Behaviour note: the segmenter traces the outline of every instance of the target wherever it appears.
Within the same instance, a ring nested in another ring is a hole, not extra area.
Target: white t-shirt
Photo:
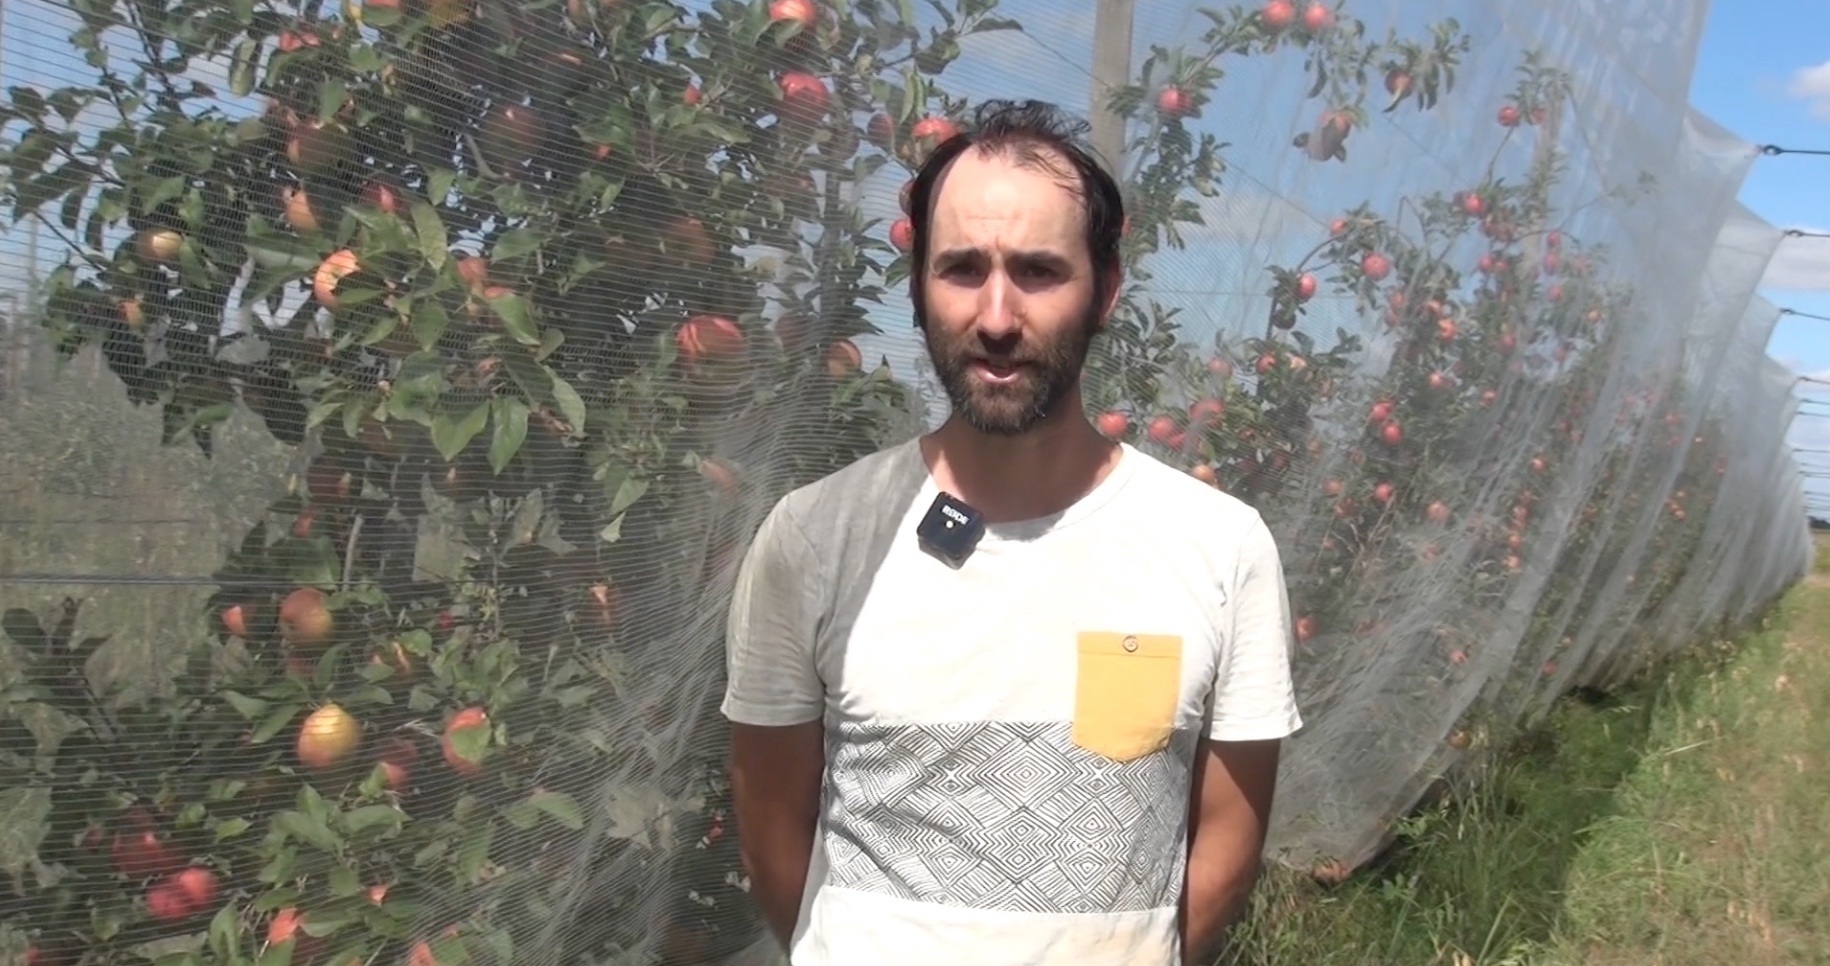
[[[937,494],[913,441],[866,458],[781,500],[762,525],[740,571],[728,633],[728,684],[722,710],[731,721],[775,727],[823,719],[828,763],[816,844],[789,957],[793,966],[1180,966],[1176,910],[1183,882],[1192,763],[1199,735],[1222,741],[1282,738],[1301,727],[1290,676],[1291,621],[1281,564],[1272,534],[1252,507],[1128,446],[1108,478],[1066,511],[1045,519],[992,527],[957,570],[920,549],[914,531]]]

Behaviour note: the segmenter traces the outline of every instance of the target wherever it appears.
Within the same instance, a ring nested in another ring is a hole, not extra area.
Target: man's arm
[[[789,948],[798,919],[816,832],[825,762],[823,738],[824,685],[818,673],[815,650],[822,573],[806,540],[786,509],[779,504],[763,521],[739,569],[726,631],[727,688],[721,711],[731,722],[730,778],[740,854],[750,879],[750,894],[784,948]]]
[[[1286,585],[1275,539],[1260,517],[1243,533],[1228,596],[1229,626],[1222,630],[1227,642],[1216,671],[1207,730],[1196,751],[1191,774],[1187,868],[1181,912],[1184,963],[1201,963],[1243,908],[1258,875],[1274,793],[1282,739],[1302,727],[1291,675],[1292,622]]]
[[[731,731],[731,772],[732,792],[742,860],[750,879],[750,894],[785,949],[789,947],[797,923],[816,832],[825,760],[822,724],[816,721],[783,727],[767,727],[733,724]]]
[[[1189,848],[1180,915],[1184,964],[1205,963],[1225,929],[1239,917],[1257,880],[1274,791],[1281,740],[1222,742],[1203,739],[1195,755],[1189,818]]]

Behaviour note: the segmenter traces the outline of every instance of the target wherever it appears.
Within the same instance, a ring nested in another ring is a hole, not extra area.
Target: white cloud
[[[1823,63],[1799,69],[1794,75],[1788,90],[1790,96],[1807,101],[1812,115],[1823,120],[1830,121],[1830,59]]]
[[[1761,282],[1764,288],[1796,292],[1830,291],[1830,238],[1820,236],[1830,233],[1823,228],[1800,228],[1808,234],[1786,237],[1776,250]]]

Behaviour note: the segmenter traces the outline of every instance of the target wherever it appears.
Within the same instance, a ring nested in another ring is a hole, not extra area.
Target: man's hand
[[[1223,932],[1243,911],[1257,879],[1275,785],[1281,740],[1220,742],[1203,738],[1195,754],[1189,820],[1189,853],[1180,913],[1184,965],[1204,963]]]
[[[731,777],[734,808],[742,859],[751,881],[750,892],[785,950],[789,948],[798,918],[816,831],[825,763],[823,725],[818,721],[783,727],[766,727],[738,724],[731,726]]]

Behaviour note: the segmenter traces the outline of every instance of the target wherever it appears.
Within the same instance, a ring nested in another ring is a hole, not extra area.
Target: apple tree
[[[743,537],[778,496],[879,446],[918,418],[910,390],[858,350],[896,247],[859,208],[858,188],[886,165],[912,165],[953,132],[960,105],[937,85],[968,35],[1017,26],[994,15],[996,0],[957,0],[924,36],[903,4],[718,0],[696,10],[666,0],[352,0],[341,7],[217,0],[175,5],[70,0],[90,77],[49,91],[14,87],[4,107],[6,190],[16,217],[41,216],[69,253],[49,280],[44,324],[64,355],[97,346],[136,404],[159,407],[167,442],[211,452],[214,428],[243,408],[301,454],[301,470],[219,569],[211,626],[166,694],[131,703],[94,687],[84,664],[102,640],[74,634],[76,603],[47,618],[12,611],[4,628],[29,672],[7,695],[6,718],[56,726],[7,732],[7,784],[29,786],[41,822],[32,869],[4,911],[44,963],[207,962],[696,962],[757,935],[722,806],[720,750],[702,740],[714,710],[723,602]]]

